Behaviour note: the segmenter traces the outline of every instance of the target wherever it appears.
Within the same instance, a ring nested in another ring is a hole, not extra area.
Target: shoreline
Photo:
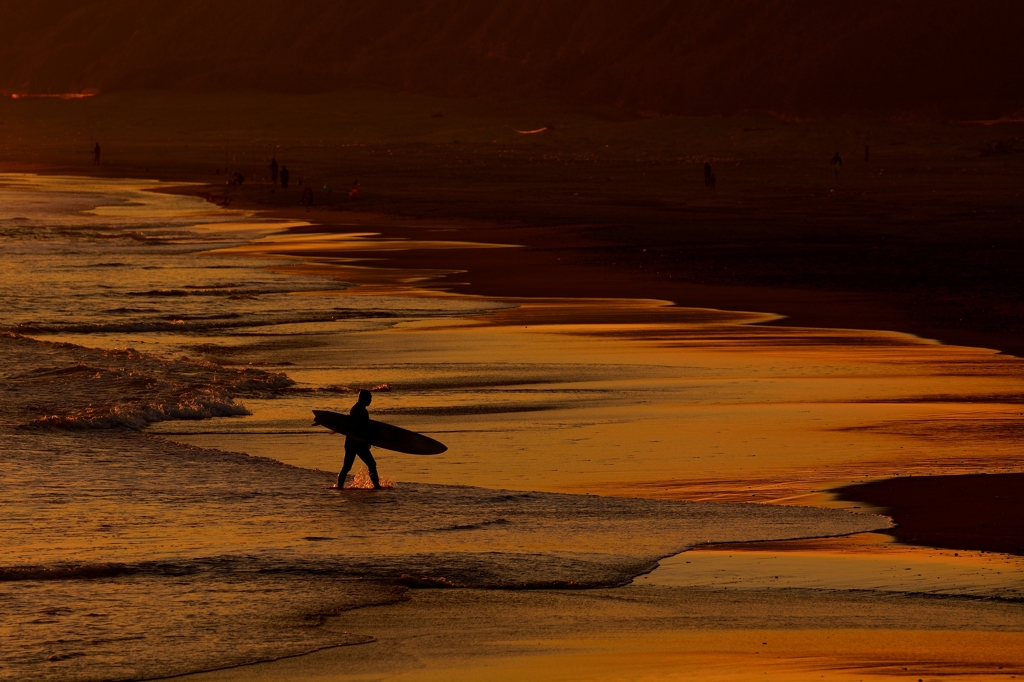
[[[768,207],[766,219],[755,208],[730,207],[722,203],[679,207],[679,217],[692,213],[701,225],[695,238],[678,243],[663,223],[670,218],[638,206],[636,229],[620,226],[622,207],[614,206],[611,222],[601,221],[593,206],[581,208],[575,216],[533,207],[510,212],[505,219],[482,219],[476,206],[466,212],[453,203],[443,208],[421,206],[414,197],[369,196],[351,201],[342,192],[330,197],[317,190],[318,203],[311,208],[298,203],[301,188],[280,192],[264,181],[237,186],[209,182],[209,178],[177,168],[142,172],[135,166],[70,167],[52,163],[0,163],[0,171],[155,179],[170,185],[161,190],[200,197],[216,205],[250,211],[281,220],[306,220],[330,231],[364,223],[388,227],[387,238],[422,238],[424,230],[456,231],[462,241],[521,245],[514,255],[475,252],[470,259],[457,252],[432,250],[427,258],[413,251],[384,253],[397,267],[465,272],[464,278],[441,278],[429,288],[483,296],[659,299],[684,307],[770,312],[784,317],[771,325],[903,332],[942,343],[988,349],[1024,358],[1024,316],[1019,319],[1010,300],[1017,294],[1011,288],[997,293],[989,288],[963,294],[945,290],[946,284],[967,274],[949,273],[952,278],[908,284],[897,280],[887,287],[886,273],[862,273],[869,287],[848,287],[859,262],[836,261],[837,272],[808,279],[803,271],[816,268],[815,258],[835,258],[833,253],[817,254],[798,245],[797,261],[777,265],[792,281],[776,282],[779,273],[768,272],[742,249],[778,249],[734,227],[748,221],[760,228],[793,233],[786,241],[808,237],[808,224],[784,227],[795,207]],[[920,216],[904,226],[913,233],[899,248],[899,258],[912,257],[921,235]],[[864,235],[868,255],[894,241],[885,227],[876,235]],[[849,214],[829,217],[855,227],[857,220],[876,221],[874,214],[856,215],[860,209],[848,205]],[[954,244],[942,243],[919,254],[921,259],[948,258]],[[936,231],[953,232],[949,212],[935,212]],[[719,222],[726,231],[721,244],[711,241]],[[993,208],[989,213],[1014,215],[1010,204]],[[740,252],[718,255],[732,238]],[[893,196],[879,209],[899,211]],[[999,244],[1008,238],[1000,233],[991,237]],[[509,200],[496,197],[497,211]],[[896,213],[888,221],[905,220]]]
[[[1013,332],[995,334],[911,321],[904,310],[892,308],[885,294],[742,284],[711,284],[681,281],[648,272],[629,259],[637,255],[619,251],[623,263],[607,262],[618,245],[595,240],[585,225],[549,225],[542,227],[520,224],[368,213],[357,210],[333,210],[323,207],[278,208],[243,199],[229,202],[231,206],[280,220],[305,220],[324,230],[343,229],[363,223],[389,227],[383,238],[420,239],[424,231],[446,230],[458,233],[461,240],[468,242],[514,244],[522,247],[515,254],[474,251],[471,257],[457,251],[431,250],[428,257],[417,251],[366,252],[367,257],[385,257],[401,268],[447,270],[463,273],[458,278],[443,277],[426,285],[432,289],[487,297],[518,298],[618,298],[664,300],[677,307],[759,312],[777,315],[782,318],[760,324],[796,327],[902,332],[941,343],[989,349],[1024,358],[1024,339]],[[181,188],[186,193],[217,203],[219,185]]]
[[[310,225],[285,229],[293,233],[349,232],[366,225],[386,239],[423,240],[424,233],[439,234],[446,240],[457,232],[459,241],[482,244],[519,244],[525,248],[507,249],[472,248],[387,250],[370,248],[360,251],[356,260],[370,259],[376,267],[383,258],[389,268],[439,273],[416,286],[427,290],[501,299],[556,298],[610,298],[670,301],[674,307],[695,307],[734,311],[755,311],[788,294],[814,309],[803,318],[800,313],[756,324],[795,327],[809,326],[833,329],[859,329],[855,326],[837,326],[846,309],[835,305],[836,294],[747,287],[711,287],[658,280],[648,277],[612,276],[589,261],[572,238],[578,226],[565,226],[562,230],[550,232],[524,225],[416,218],[320,208],[269,208],[256,202],[231,202],[231,208],[291,224],[300,221]],[[874,490],[873,486],[902,479],[886,478],[864,486],[849,486],[832,489],[831,493],[837,501],[871,504],[894,517],[895,500],[891,494],[880,501],[852,497],[857,489]],[[217,185],[198,183],[163,187],[154,191],[198,197],[216,205]],[[950,548],[1005,551],[998,526],[991,529],[982,540],[954,540]],[[861,307],[865,329],[876,330],[873,303],[849,296],[847,306]],[[989,516],[976,508],[963,509],[967,524],[980,527]],[[925,524],[913,537],[934,538],[943,524],[918,521]],[[676,293],[699,291],[701,305],[682,304]],[[923,476],[916,479],[936,479],[934,485],[946,493],[945,476]],[[908,534],[892,533],[896,538],[912,538]]]
[[[256,670],[247,670],[245,674],[226,671],[219,675],[201,676],[201,678],[212,679],[226,679],[235,676],[247,677],[251,673],[255,675],[266,675],[273,676],[275,672],[284,669],[299,672],[294,676],[300,679],[312,674],[330,676],[336,674],[337,668],[330,665],[326,670],[315,670],[318,662],[344,662],[354,656],[348,652],[326,651],[322,654],[302,654],[289,663],[284,662],[280,664],[260,664]],[[589,643],[599,641],[603,633],[613,629],[599,624],[606,623],[614,615],[605,602],[599,609],[601,616],[597,619],[591,614],[593,622],[589,625],[590,629],[581,628],[581,639],[592,646],[604,647],[603,654],[610,650],[607,643],[599,645]],[[386,622],[389,614],[394,613],[400,613],[407,606],[403,604],[399,604],[399,606],[369,609],[361,609],[357,612],[343,615],[338,617],[336,625],[340,624],[343,626],[349,621],[361,622],[369,618],[372,622],[377,615]],[[389,257],[397,256],[395,260],[401,260],[401,267],[409,267],[410,262],[425,265],[429,263],[433,269],[439,269],[433,257],[437,253],[432,251],[427,253],[409,252],[389,252],[385,255]],[[395,231],[390,236],[416,233],[421,236],[423,229],[448,229],[442,225],[437,223],[427,226],[422,224],[411,226],[398,224],[394,227]],[[544,281],[530,280],[528,274],[519,273],[519,280],[513,279],[510,283],[506,277],[503,281],[500,277],[501,271],[495,270],[495,282],[504,282],[504,286],[514,287],[524,282],[531,281],[540,287],[550,286],[551,281]],[[422,599],[418,597],[416,605],[409,605],[416,613],[416,619],[420,620],[423,616],[423,611],[436,596],[437,591],[420,591]],[[381,632],[386,634],[381,636],[381,642],[387,642],[389,634],[394,643],[409,642],[408,634],[397,637],[390,634],[395,631],[387,629],[386,623],[382,624],[374,624],[367,628],[367,632]],[[606,598],[620,603],[624,600],[635,599],[646,596],[650,598],[654,595],[643,595],[637,590],[625,590],[621,593],[616,592],[608,594]],[[452,604],[442,604],[440,612],[452,613],[452,606],[456,606],[463,600],[474,597],[474,593],[456,591],[460,593],[451,595]],[[508,253],[517,253],[524,250],[503,251],[493,250],[503,256],[496,263],[504,264],[506,273],[509,269],[517,270],[516,265],[522,265],[519,261],[514,262],[508,257]],[[867,606],[868,601],[865,597],[863,603],[851,604],[849,611],[849,622],[853,624],[863,617],[861,610]],[[566,597],[565,606],[571,604],[578,608],[580,604],[593,599],[599,595],[591,593],[578,597]],[[454,659],[452,663],[447,665],[452,665],[456,667],[465,666],[467,661],[472,662],[474,653],[471,647],[469,651],[463,653],[462,657]],[[354,654],[355,660],[365,656],[372,659],[379,654],[378,648],[387,647],[386,643],[379,647],[365,647],[371,650]],[[462,227],[463,230],[478,230],[494,236],[496,227],[484,225],[475,225],[470,227]],[[788,647],[787,654],[800,654],[806,652],[806,644],[795,642]],[[802,607],[806,606],[807,597],[799,598],[794,597],[794,603],[786,603],[785,600],[779,603],[779,607],[791,607],[795,605]],[[780,634],[781,629],[771,630],[771,634],[763,636],[766,642],[785,637],[784,632]],[[465,256],[458,251],[442,252],[445,258],[450,258],[453,262]],[[511,641],[514,645],[513,635],[518,635],[518,633],[512,633],[501,640],[497,641],[499,646],[508,646]],[[678,594],[680,598],[679,605],[685,607],[687,604],[686,600],[693,596],[685,592],[671,594]],[[752,666],[754,662],[746,662],[742,656],[737,656],[735,663],[741,666]],[[892,600],[885,597],[871,599],[870,603],[885,604]],[[828,631],[842,634],[841,626],[831,624]],[[711,617],[718,617],[718,606],[714,604],[711,608]],[[729,645],[734,647],[741,637],[729,639],[729,637],[724,637],[729,640]],[[611,638],[619,641],[623,641],[622,633],[618,634],[611,633]],[[831,604],[823,604],[824,610],[829,612],[825,617],[831,617]],[[641,624],[648,619],[644,613],[636,622]],[[551,599],[562,599],[563,595],[556,591]],[[565,650],[570,650],[572,642],[567,642],[563,645]],[[383,660],[374,660],[373,665],[387,662],[387,657]],[[915,604],[919,608],[927,607],[924,599],[921,604]],[[499,600],[510,599],[507,595],[499,595]],[[675,648],[679,646],[679,641],[673,640],[672,646]],[[664,608],[664,604],[659,602],[654,605],[658,608]],[[365,252],[358,255],[377,255],[372,252]],[[472,270],[466,273],[467,278],[472,279]],[[352,225],[338,225],[351,230]],[[568,665],[562,664],[564,670],[571,670]],[[550,646],[550,642],[555,640],[550,640],[541,647]],[[286,216],[294,220],[295,213]],[[474,253],[485,253],[490,250],[482,250]],[[759,632],[756,638],[760,641],[762,637]],[[642,632],[644,637],[648,636],[649,632]],[[711,636],[706,633],[701,636],[706,638]],[[515,662],[516,658],[510,657],[510,662]],[[739,646],[746,646],[745,642],[740,642]],[[506,609],[501,602],[498,607]],[[401,219],[392,219],[400,224]],[[983,605],[978,608],[984,608],[988,605]],[[663,595],[657,595],[660,600]],[[645,609],[647,604],[641,604]],[[883,617],[883,611],[878,614]],[[464,239],[467,235],[460,235]],[[725,592],[726,596],[732,592]],[[486,595],[487,599],[493,595]],[[975,608],[974,604],[968,608]],[[828,623],[824,619],[821,623]],[[657,628],[650,628],[656,632]],[[882,636],[881,632],[875,636]],[[749,672],[750,668],[743,668]],[[402,233],[398,230],[407,230]],[[471,241],[466,238],[462,241]],[[545,267],[544,265],[536,266],[535,267]],[[534,598],[531,592],[529,597]],[[760,598],[753,601],[759,602]],[[451,269],[459,269],[457,266]],[[547,252],[541,251],[542,255]],[[664,595],[669,595],[665,591]],[[683,638],[687,638],[684,633]],[[425,649],[429,654],[429,649]]]
[[[451,275],[443,275],[420,285],[429,290],[496,298],[619,298],[669,301],[672,306],[781,314],[783,318],[755,323],[762,325],[913,332],[876,326],[877,302],[851,297],[845,299],[846,307],[834,305],[845,298],[834,293],[819,294],[772,289],[705,287],[646,279],[605,277],[589,262],[576,263],[567,277],[559,254],[572,253],[563,233],[513,251],[481,249],[432,250],[365,251],[367,257],[387,258],[390,268],[451,271],[466,282],[453,283]],[[963,476],[919,476],[912,501],[903,501],[909,479],[885,478],[870,483],[833,488],[828,492],[836,501],[871,505],[893,520],[895,528],[885,531],[897,540],[916,546],[1022,554],[1024,547],[1011,546],[1004,533],[1016,530],[1017,518],[993,515],[989,507],[957,503],[955,512],[933,515],[934,498],[965,500],[951,496],[953,485],[969,480],[975,493],[968,499],[982,499],[994,490],[1004,493],[1020,478],[1020,474],[967,475]],[[462,242],[514,244],[516,236],[538,233],[524,226],[438,220],[413,220],[408,217],[309,209],[269,209],[242,201],[236,207],[282,221],[295,221],[300,213],[311,226],[288,231],[314,232],[357,229],[361,223],[388,229],[380,233],[383,238],[416,239],[425,231],[457,232]],[[792,295],[798,314],[759,309],[757,300],[766,304]],[[166,189],[210,200],[214,185]],[[942,532],[954,515],[959,526],[985,530],[972,535]],[[838,326],[839,320],[852,308],[859,309],[861,326]],[[696,295],[701,305],[682,304],[672,293]],[[910,517],[913,530],[903,527]]]

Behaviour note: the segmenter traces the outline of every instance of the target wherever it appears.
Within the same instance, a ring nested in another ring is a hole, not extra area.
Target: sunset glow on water
[[[1024,679],[1024,55],[1024,1],[859,3],[578,0],[217,0],[0,0],[0,682],[480,682],[1005,682]]]
[[[504,299],[454,295],[435,288],[442,273],[408,272],[363,257],[391,250],[515,248],[453,240],[387,241],[365,228],[312,230],[305,221],[278,222],[158,190],[159,182],[0,174],[0,304],[5,309],[0,427],[5,445],[0,473],[0,635],[13,646],[0,651],[0,679],[77,679],[155,677],[226,667],[376,640],[387,629],[359,606],[394,604],[392,628],[408,627],[401,609],[474,595],[484,609],[546,619],[579,587],[639,600],[629,608],[652,608],[657,593],[670,605],[740,589],[767,600],[769,587],[815,591],[807,609],[855,614],[865,593],[909,596],[903,618],[954,627],[954,609],[936,616],[921,595],[1019,599],[1022,558],[907,548],[865,534],[848,548],[824,544],[783,555],[771,548],[740,554],[718,547],[679,554],[697,545],[790,540],[883,531],[892,524],[876,510],[832,499],[829,487],[899,474],[1017,472],[1024,365],[1015,357],[890,332],[787,327],[772,313],[679,308],[662,301],[619,299]],[[373,387],[372,417],[438,438],[450,449],[431,458],[376,451],[380,470],[395,485],[381,492],[329,490],[342,460],[341,438],[311,424],[311,409],[348,410],[358,389]],[[1020,640],[1011,606],[969,603],[971,629],[1002,631],[989,645],[1012,649]],[[624,603],[587,606],[609,615]]]

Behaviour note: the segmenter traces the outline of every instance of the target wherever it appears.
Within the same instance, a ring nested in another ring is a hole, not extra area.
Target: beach
[[[875,272],[873,285],[845,285],[869,241],[842,231],[911,188],[853,211],[856,179],[820,199],[846,249],[819,275],[806,267],[823,253],[789,211],[758,204],[760,225],[740,205],[755,200],[751,186],[686,207],[687,220],[756,231],[772,220],[797,223],[772,275],[749,259],[765,242],[729,237],[743,248],[724,249],[699,228],[659,227],[678,207],[651,195],[630,209],[637,187],[571,208],[571,177],[495,199],[441,179],[413,190],[411,155],[388,192],[366,179],[358,202],[324,189],[323,167],[302,172],[317,194],[311,208],[252,174],[241,187],[202,184],[180,159],[146,175],[134,160],[145,150],[125,143],[126,162],[97,170],[53,164],[54,150],[2,167],[6,357],[3,424],[7,520],[0,571],[8,615],[0,626],[19,643],[0,674],[16,680],[28,669],[47,679],[137,679],[224,669],[194,679],[779,679],[1007,678],[1024,673],[1019,489],[1022,370],[1015,317],[998,315],[1016,292],[990,297],[1017,246],[1005,228],[973,289],[943,290],[925,277],[899,286]],[[387,490],[329,490],[340,464],[341,438],[311,425],[311,409],[347,410],[361,388],[374,389],[373,417],[441,439],[450,450],[432,459],[377,452]],[[1017,165],[992,170],[976,185],[993,225],[1019,206]],[[920,224],[950,231],[932,259],[958,248],[952,217],[945,229],[929,218]],[[949,314],[978,309],[975,325],[951,324]],[[886,234],[902,217],[886,213],[871,229]],[[921,213],[957,213],[921,198]]]

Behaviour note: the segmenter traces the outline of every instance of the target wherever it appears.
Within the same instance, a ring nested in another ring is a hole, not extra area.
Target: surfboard
[[[446,451],[447,447],[438,441],[423,435],[386,423],[370,420],[368,429],[360,428],[349,415],[330,411],[313,410],[315,423],[337,433],[367,441],[373,446],[406,454],[423,455],[436,455]]]

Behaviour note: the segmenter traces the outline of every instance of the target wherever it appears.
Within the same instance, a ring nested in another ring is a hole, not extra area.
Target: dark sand
[[[865,503],[882,508],[898,525],[887,532],[903,543],[941,548],[988,551],[1024,555],[1024,474],[978,474],[922,477],[901,477],[840,488],[834,491],[841,500]]]

